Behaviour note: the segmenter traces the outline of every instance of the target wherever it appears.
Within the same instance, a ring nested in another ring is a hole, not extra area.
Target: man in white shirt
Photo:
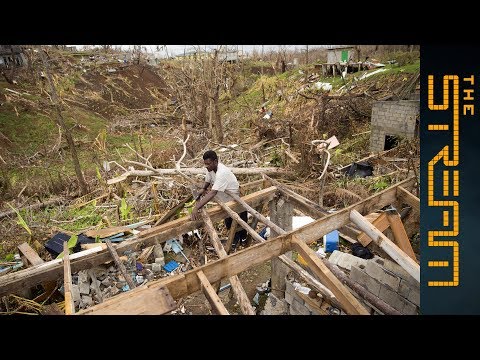
[[[207,169],[207,172],[202,190],[199,193],[196,198],[197,201],[192,211],[191,220],[198,220],[199,216],[198,211],[212,199],[216,196],[223,202],[227,202],[233,200],[231,197],[223,192],[227,190],[240,196],[239,188],[239,184],[236,177],[230,169],[220,162],[219,162],[217,154],[212,150],[207,150],[203,156],[204,164]],[[235,238],[231,248],[235,248],[239,241],[244,241],[248,235],[244,228],[235,234]],[[232,221],[231,217],[225,219],[225,225],[227,229],[230,229]],[[247,211],[245,211],[239,214],[246,223],[248,218]],[[202,199],[201,197],[207,190],[211,184],[211,189]]]

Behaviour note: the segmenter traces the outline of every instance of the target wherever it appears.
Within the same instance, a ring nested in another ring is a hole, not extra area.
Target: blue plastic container
[[[330,253],[334,251],[334,250],[338,250],[339,240],[339,234],[337,230],[333,230],[333,231],[327,234],[323,237],[325,253]]]

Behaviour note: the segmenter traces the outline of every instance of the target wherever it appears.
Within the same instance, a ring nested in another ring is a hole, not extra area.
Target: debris
[[[370,259],[374,256],[369,249],[363,246],[359,243],[355,243],[351,245],[352,253],[355,256],[365,259]]]
[[[176,261],[172,260],[165,265],[163,267],[167,272],[171,272],[178,268],[179,264]]]
[[[127,233],[131,234],[132,232],[130,228],[126,226],[117,226],[119,227],[103,228],[105,229],[95,230],[90,230],[84,233],[85,235],[86,236],[94,238],[98,237],[101,238],[105,238],[110,237],[113,235],[117,235],[120,233]]]
[[[71,238],[71,235],[66,234],[60,232],[55,235],[49,240],[44,245],[46,249],[53,257],[57,257],[61,253],[63,252],[63,243]],[[87,237],[80,234],[78,236],[77,243],[73,249],[73,252],[79,252],[81,249],[81,244],[96,243],[94,238]]]
[[[373,175],[373,166],[366,162],[354,162],[349,166],[347,167],[342,169],[348,177],[362,177],[362,178]]]

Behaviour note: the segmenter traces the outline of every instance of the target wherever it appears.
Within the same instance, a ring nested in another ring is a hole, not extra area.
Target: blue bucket
[[[334,251],[334,250],[338,250],[339,240],[339,233],[337,230],[333,230],[333,231],[325,235],[324,235],[323,239],[324,243],[324,247],[325,253],[330,253]]]

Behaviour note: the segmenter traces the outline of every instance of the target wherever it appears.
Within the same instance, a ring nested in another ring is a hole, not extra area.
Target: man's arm
[[[199,201],[197,202],[192,210],[191,219],[194,220],[198,220],[199,216],[198,211],[206,204],[217,195],[217,190],[211,190]]]
[[[211,184],[209,182],[205,181],[202,188],[197,195],[195,199],[197,202],[200,198],[205,192]]]

